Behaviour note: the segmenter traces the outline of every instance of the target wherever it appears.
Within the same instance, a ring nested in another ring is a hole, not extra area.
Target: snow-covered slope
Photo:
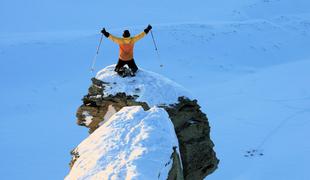
[[[6,40],[0,46],[0,78],[3,85],[0,90],[2,97],[1,111],[2,117],[0,135],[1,144],[0,153],[17,157],[12,159],[7,156],[2,159],[5,165],[0,171],[5,178],[18,179],[25,176],[29,179],[60,179],[68,172],[63,168],[69,160],[68,153],[88,133],[72,125],[76,108],[80,103],[80,97],[87,90],[80,87],[87,87],[91,76],[89,69],[99,36],[94,34],[89,36],[79,35],[72,39],[62,35],[61,40],[42,35],[42,39],[32,34],[26,34],[22,37],[32,38],[36,39],[19,42],[18,38],[12,45]],[[228,139],[221,138],[225,132],[220,131],[229,123],[217,120],[223,112],[234,109],[223,105],[232,103],[224,99],[232,94],[223,95],[220,90],[211,87],[219,87],[227,90],[241,88],[243,83],[232,83],[226,87],[225,83],[260,71],[266,68],[271,69],[275,66],[296,61],[310,57],[309,52],[306,47],[310,46],[309,29],[307,16],[282,16],[272,23],[261,21],[212,23],[202,24],[168,24],[158,28],[154,25],[154,34],[158,43],[161,60],[157,59],[151,43],[151,38],[147,37],[137,44],[135,53],[137,65],[164,75],[186,87],[192,94],[200,100],[200,105],[209,116],[211,125],[213,130],[212,135],[217,145],[226,148]],[[105,40],[99,55],[96,67],[104,67],[117,61],[117,46]],[[237,99],[232,105],[255,118],[260,112],[251,108],[254,102],[250,102],[246,105]],[[225,160],[219,169],[224,168],[228,170],[218,172],[214,178],[220,177],[220,172],[228,176],[232,173],[238,173],[233,162],[225,164]],[[225,153],[217,148],[221,160],[225,159],[249,148],[238,148],[238,152]],[[303,91],[296,91],[296,94],[287,94],[287,97],[303,97]],[[297,78],[306,85],[307,75]],[[46,167],[56,172],[49,177],[44,176],[49,172]],[[230,133],[231,137],[239,137],[239,133],[235,131]],[[32,164],[32,167],[20,162],[20,158]],[[269,109],[277,109],[276,103],[270,104]],[[22,152],[35,152],[31,157]],[[278,165],[280,169],[287,169],[287,166]],[[265,170],[261,168],[255,173],[260,173]],[[116,34],[123,29],[112,31]],[[163,68],[158,67],[161,63],[165,64]],[[40,152],[33,147],[39,146]],[[54,156],[46,156],[47,152]],[[277,92],[270,88],[270,92]],[[269,123],[263,127],[270,127]],[[214,97],[223,97],[221,100]],[[246,98],[251,99],[251,94]],[[25,123],[30,128],[25,128]],[[35,139],[29,143],[29,139]],[[45,139],[49,139],[48,144]]]
[[[310,155],[309,157],[310,144],[308,140],[310,137],[310,125],[309,121],[310,113],[310,73],[309,69],[310,65],[310,59],[268,68],[254,74],[229,82],[209,88],[207,93],[202,92],[200,97],[205,98],[209,105],[208,110],[213,129],[212,133],[216,144],[216,150],[219,154],[221,161],[218,171],[206,178],[208,180],[219,180],[223,179],[240,180],[296,180],[310,180],[309,169]]]
[[[157,105],[165,105],[174,104],[178,102],[178,98],[183,96],[191,98],[190,93],[183,88],[183,87],[176,83],[156,73],[148,71],[141,69],[138,70],[135,77],[130,77],[122,78],[114,71],[115,65],[111,65],[101,70],[97,73],[96,78],[106,83],[108,83],[105,88],[104,91],[105,96],[114,95],[120,92],[124,92],[128,95],[135,96],[135,95],[139,97],[135,101],[145,102],[151,107]]]
[[[114,34],[120,35],[125,28],[129,28],[134,34],[142,30],[147,23],[152,24],[161,59],[157,59],[150,36],[137,43],[135,55],[138,66],[154,71],[167,77],[187,88],[196,97],[200,100],[200,104],[210,118],[213,138],[222,163],[213,178],[221,179],[223,175],[228,179],[232,176],[246,172],[247,168],[239,169],[230,157],[242,158],[244,151],[256,145],[244,147],[234,146],[238,151],[225,151],[230,139],[235,142],[246,134],[237,132],[244,120],[236,118],[232,121],[230,115],[237,118],[241,112],[253,117],[260,117],[266,109],[260,104],[257,108],[252,96],[263,99],[263,94],[247,94],[231,103],[231,98],[238,94],[233,90],[245,88],[243,82],[249,86],[253,85],[243,77],[251,74],[259,77],[265,68],[269,69],[267,81],[270,77],[276,82],[282,78],[275,78],[273,69],[284,63],[290,67],[289,63],[309,59],[310,36],[309,31],[310,16],[308,0],[238,0],[229,2],[225,0],[213,1],[198,0],[189,2],[185,1],[157,1],[153,3],[140,0],[138,5],[134,3],[121,1],[110,1],[110,5],[106,7],[106,1],[95,1],[91,3],[84,1],[31,1],[1,0],[0,5],[0,18],[2,23],[0,37],[0,67],[1,95],[0,154],[6,154],[2,158],[0,172],[2,179],[62,179],[67,173],[68,169],[64,168],[69,161],[68,152],[88,135],[86,131],[72,124],[76,108],[80,103],[80,98],[86,91],[90,77],[95,76],[88,71],[100,37],[99,30],[104,26]],[[104,39],[96,64],[97,69],[115,63],[118,55],[117,46]],[[309,103],[300,85],[295,87],[283,82],[281,91],[289,88],[295,91],[287,92],[285,96],[290,103],[300,102]],[[296,161],[290,165],[278,164],[271,168],[262,166],[256,169],[255,173],[268,175],[267,169],[272,169],[274,174],[281,170],[289,172],[291,167],[295,165]],[[299,68],[290,70],[292,82],[299,80],[306,88],[309,74],[294,76]],[[297,147],[300,156],[308,157],[308,143],[302,140],[306,135],[295,142],[304,142],[304,146]],[[285,118],[283,114],[261,125],[266,129]],[[279,103],[270,103],[266,105],[268,112],[279,109]],[[303,129],[293,130],[289,134],[307,132],[307,125]],[[307,168],[307,164],[298,162],[297,166],[303,169]],[[299,120],[305,121],[309,118],[305,113]],[[256,132],[260,136],[268,136],[264,133]],[[274,151],[284,149],[273,146]],[[264,90],[272,92],[278,92],[272,89]],[[116,13],[121,10],[127,14]],[[237,79],[237,83],[228,83]],[[252,161],[246,161],[249,167]],[[285,108],[278,112],[286,112]],[[132,8],[138,8],[133,13]],[[162,69],[159,64],[165,64]],[[226,125],[231,121],[236,122]],[[277,162],[279,158],[272,161]]]
[[[172,161],[171,156],[173,152],[173,147],[178,147],[178,142],[173,125],[170,120],[166,111],[160,108],[154,107],[145,112],[141,106],[132,106],[130,107],[125,107],[115,114],[102,125],[75,149],[80,154],[66,180],[85,180],[90,179],[94,180],[113,179],[150,179],[167,179],[169,170],[171,169]]]

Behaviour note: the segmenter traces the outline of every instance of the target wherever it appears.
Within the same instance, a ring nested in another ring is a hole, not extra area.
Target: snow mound
[[[104,89],[105,96],[114,95],[119,92],[124,92],[128,95],[132,95],[132,96],[136,95],[139,96],[136,101],[145,102],[150,106],[154,106],[164,104],[173,104],[177,102],[179,97],[184,96],[191,97],[190,93],[178,84],[160,75],[153,72],[148,71],[141,69],[138,70],[135,77],[127,77],[123,78],[118,75],[114,70],[115,65],[110,65],[97,73],[96,78],[104,82],[109,83],[107,88]]]
[[[170,159],[174,146],[178,147],[178,142],[173,125],[166,111],[161,108],[154,107],[145,112],[141,106],[132,106],[130,107],[125,107],[115,114],[79,145],[76,149],[79,155],[79,157],[74,164],[70,173],[65,179],[68,180],[82,180],[90,179],[94,180],[113,179],[167,179],[172,163]]]

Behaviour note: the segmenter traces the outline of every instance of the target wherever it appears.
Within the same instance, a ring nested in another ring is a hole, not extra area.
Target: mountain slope
[[[210,88],[204,97],[210,102],[208,108],[209,116],[211,120],[216,119],[216,121],[211,121],[212,132],[216,145],[216,151],[219,152],[219,157],[222,161],[219,170],[206,179],[214,180],[223,179],[230,179],[234,180],[245,179],[257,180],[268,179],[279,179],[288,180],[292,179],[305,180],[310,178],[307,165],[310,160],[309,155],[310,143],[306,140],[310,135],[309,131],[310,125],[308,120],[310,115],[310,80],[306,77],[310,76],[308,68],[310,65],[310,60],[306,60],[267,68],[254,74]],[[221,113],[224,108],[226,113]]]
[[[151,22],[161,58],[157,59],[150,35],[137,44],[135,53],[137,64],[145,69],[149,69],[163,75],[188,88],[194,97],[198,98],[203,109],[210,117],[210,123],[213,128],[212,135],[217,145],[224,146],[227,142],[222,137],[225,133],[219,133],[228,122],[218,121],[219,115],[236,107],[238,112],[246,112],[252,117],[259,116],[261,112],[252,108],[256,102],[232,103],[223,99],[232,95],[221,96],[213,87],[221,87],[228,91],[238,88],[243,88],[242,82],[224,85],[228,82],[285,63],[295,62],[310,58],[308,47],[310,42],[309,29],[309,0],[277,0],[219,1],[196,1],[192,3],[159,1],[151,4],[139,4],[139,12],[124,16],[114,14],[119,7],[128,8],[124,2],[113,1],[113,6],[105,6],[98,2],[90,3],[86,2],[28,1],[20,2],[5,0],[0,2],[0,18],[3,25],[0,36],[0,80],[2,84],[0,91],[1,96],[0,153],[5,155],[0,171],[3,179],[61,179],[66,175],[68,170],[63,168],[69,162],[68,152],[88,134],[80,128],[72,125],[76,108],[80,103],[79,99],[87,90],[90,78],[94,75],[88,71],[100,37],[99,31],[104,25],[112,33],[118,35],[127,27],[133,34],[142,31],[146,24]],[[116,63],[118,52],[117,46],[104,39],[96,64],[97,69]],[[287,93],[287,99],[304,98],[304,91],[297,91],[293,93]],[[232,169],[228,175],[233,174],[235,164],[231,163],[225,165],[225,169]],[[219,148],[221,160],[234,154],[225,154]],[[271,109],[279,109],[276,102],[267,105]],[[307,76],[295,77],[307,84]],[[273,123],[285,118],[284,115],[269,121]],[[305,148],[300,148],[300,155],[305,155]],[[240,137],[234,130],[230,135]],[[288,169],[288,166],[278,165],[282,169]],[[289,84],[282,89],[292,88]],[[235,153],[243,152],[248,146]],[[233,106],[228,106],[219,107],[229,103]],[[256,173],[264,172],[259,168]],[[257,133],[265,137],[266,133]],[[252,94],[245,98],[252,99]],[[301,121],[308,117],[300,117]],[[307,167],[300,164],[301,169]],[[147,12],[153,12],[149,17]],[[162,69],[159,64],[165,64]],[[273,125],[266,124],[266,128]],[[68,14],[68,8],[72,13]],[[185,13],[179,13],[181,9]],[[198,5],[201,10],[197,10]]]

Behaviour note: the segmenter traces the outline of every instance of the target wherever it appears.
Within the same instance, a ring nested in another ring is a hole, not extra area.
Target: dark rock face
[[[173,148],[173,154],[172,152],[171,159],[173,160],[172,162],[172,166],[168,174],[168,176],[167,180],[184,180],[184,176],[183,174],[182,167],[179,154],[178,153],[176,149],[176,147]]]
[[[179,97],[179,103],[172,105],[168,107],[164,107],[168,113],[174,125],[176,133],[178,138],[182,160],[183,166],[183,173],[185,179],[202,179],[209,174],[216,170],[219,162],[213,149],[214,145],[210,138],[210,129],[209,125],[208,120],[205,114],[201,112],[200,107],[197,103],[197,100],[193,100],[193,101],[183,97]]]
[[[165,105],[159,106],[166,110],[170,117],[175,128],[179,143],[183,169],[182,175],[176,171],[179,169],[177,168],[169,173],[169,179],[177,179],[194,180],[198,180],[203,179],[217,169],[217,166],[219,162],[213,149],[214,145],[210,137],[210,129],[207,117],[200,109],[200,107],[197,103],[197,100],[191,100],[185,97],[179,97],[178,103],[167,106]],[[119,93],[113,96],[111,95],[104,97],[103,91],[106,83],[94,78],[92,80],[92,84],[87,95],[83,99],[83,105],[79,107],[76,115],[78,125],[89,127],[89,133],[94,132],[104,120],[105,117],[111,107],[117,112],[122,108],[126,106],[141,106],[147,111],[149,108],[148,104],[144,102],[136,102],[137,97],[133,96],[129,96],[124,93]],[[91,122],[87,122],[85,112],[92,117]],[[75,160],[73,159],[70,164],[72,166]],[[79,158],[74,153],[74,159]],[[180,178],[175,178],[177,173]]]

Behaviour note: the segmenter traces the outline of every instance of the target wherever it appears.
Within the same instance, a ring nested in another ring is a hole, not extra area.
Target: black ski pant
[[[135,73],[138,69],[138,68],[134,60],[135,59],[132,59],[128,61],[126,61],[119,59],[114,71],[119,72],[119,70],[127,64],[129,68],[130,68],[133,73]]]

